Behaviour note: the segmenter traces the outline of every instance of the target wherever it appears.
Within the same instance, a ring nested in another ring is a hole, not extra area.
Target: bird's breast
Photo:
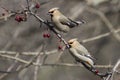
[[[52,20],[55,25],[55,28],[59,30],[60,31],[64,32],[68,32],[69,31],[69,27],[67,25],[63,25],[59,20],[60,17],[58,15],[57,17],[53,17]]]

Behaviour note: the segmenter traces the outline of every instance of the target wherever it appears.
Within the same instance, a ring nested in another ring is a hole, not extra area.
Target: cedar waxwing
[[[48,13],[51,15],[51,20],[55,26],[55,28],[59,31],[65,32],[65,33],[69,31],[70,29],[71,28],[72,28],[79,25],[80,24],[85,23],[82,21],[74,21],[69,18],[68,18],[62,14],[59,10],[59,8],[54,8],[50,9]]]
[[[74,39],[72,39],[68,41],[69,46],[70,46],[69,50],[71,54],[75,59],[77,62],[83,62],[88,66],[92,68],[94,67],[94,64],[92,56],[90,54],[86,48],[78,42],[76,38]]]

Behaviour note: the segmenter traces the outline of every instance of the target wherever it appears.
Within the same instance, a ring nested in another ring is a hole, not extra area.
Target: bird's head
[[[75,38],[74,39],[70,39],[68,42],[68,43],[70,47],[74,47],[78,44],[80,43],[77,41],[79,39]]]
[[[59,13],[58,9],[60,9],[56,7],[51,9],[47,12],[52,16],[57,13]]]

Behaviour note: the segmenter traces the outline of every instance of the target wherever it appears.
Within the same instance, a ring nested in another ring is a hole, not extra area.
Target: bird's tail
[[[69,18],[68,18],[71,22],[71,24],[73,27],[76,26],[86,23],[84,20],[76,21],[72,20]]]
[[[80,20],[82,21],[73,21],[78,25],[86,23],[84,20]]]

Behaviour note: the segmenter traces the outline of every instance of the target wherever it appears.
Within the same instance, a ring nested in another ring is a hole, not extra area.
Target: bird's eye
[[[49,12],[51,13],[55,12],[53,11]]]
[[[69,42],[69,44],[72,44],[74,42]]]

